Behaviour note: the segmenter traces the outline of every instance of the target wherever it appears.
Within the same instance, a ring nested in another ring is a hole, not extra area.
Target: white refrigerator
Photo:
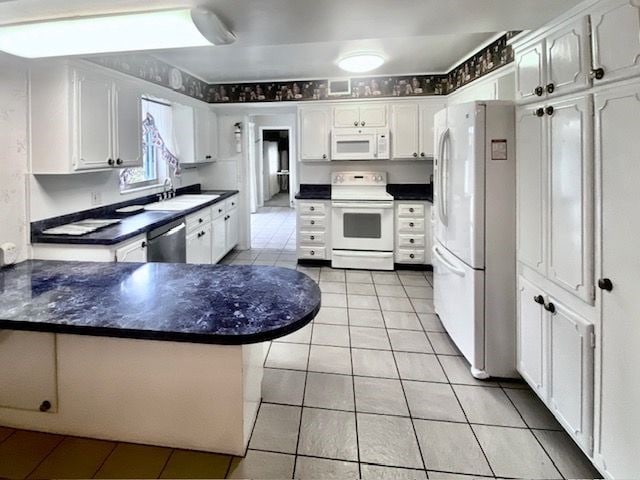
[[[516,265],[515,242],[516,233],[515,120],[515,110],[512,102],[484,101],[451,106],[435,114],[434,132],[437,149],[434,164],[434,204],[433,213],[434,241],[432,260],[434,272],[434,307],[445,328],[459,349],[471,365],[471,372],[476,378],[501,377],[516,377]]]

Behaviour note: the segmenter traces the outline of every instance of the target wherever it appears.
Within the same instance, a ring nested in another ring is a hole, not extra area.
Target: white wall
[[[18,258],[20,262],[27,258],[27,240],[26,185],[25,176],[28,164],[27,139],[27,70],[25,62],[14,57],[0,52],[0,243],[7,242],[13,242],[18,248]]]

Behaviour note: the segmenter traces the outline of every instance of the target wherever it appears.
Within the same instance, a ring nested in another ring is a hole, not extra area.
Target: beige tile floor
[[[469,373],[469,366],[448,337],[433,310],[430,272],[375,272],[296,267],[320,283],[324,304],[315,320],[303,329],[268,344],[263,385],[263,399],[245,458],[206,453],[46,434],[0,427],[0,478],[386,478],[409,479],[440,478],[597,478],[596,471],[530,389],[523,382],[475,380]],[[256,262],[264,250],[231,253],[226,263]],[[295,261],[277,259],[292,252],[286,249],[287,239],[277,254],[272,253],[269,262],[295,266]],[[292,221],[270,211],[271,221],[284,226]],[[281,215],[291,217],[288,208]]]

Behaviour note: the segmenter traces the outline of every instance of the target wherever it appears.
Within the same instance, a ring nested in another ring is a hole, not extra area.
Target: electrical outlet
[[[17,259],[17,248],[15,244],[9,242],[5,242],[7,243],[0,244],[0,267],[7,265],[10,265],[15,263]]]
[[[92,192],[91,195],[91,204],[92,206],[96,206],[101,205],[102,202],[101,197],[101,193],[99,192]]]

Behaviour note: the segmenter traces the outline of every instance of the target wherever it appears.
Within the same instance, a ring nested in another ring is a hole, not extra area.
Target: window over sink
[[[165,179],[172,173],[177,173],[179,168],[178,161],[173,153],[175,149],[173,140],[172,109],[170,104],[155,100],[143,98],[141,102],[143,127],[142,131],[143,165],[139,167],[122,169],[120,173],[120,185],[121,193],[135,189],[162,185]]]

